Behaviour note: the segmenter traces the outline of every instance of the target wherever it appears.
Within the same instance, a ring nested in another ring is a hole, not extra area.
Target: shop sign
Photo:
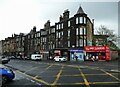
[[[70,50],[70,52],[83,52],[83,50]]]
[[[108,47],[104,46],[86,46],[85,49],[85,51],[96,52],[98,51],[105,52],[107,47],[107,50],[109,50]]]
[[[54,53],[60,53],[60,50],[55,50]]]
[[[40,53],[44,53],[48,54],[49,52],[50,51],[40,50]]]

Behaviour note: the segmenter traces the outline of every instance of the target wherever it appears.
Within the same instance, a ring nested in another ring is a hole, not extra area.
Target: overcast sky
[[[105,25],[108,28],[114,30],[117,35],[118,33],[118,1],[120,0],[101,0],[101,2],[97,2],[97,0],[90,0],[89,2],[85,2],[88,0],[0,0],[0,40],[2,40],[8,37],[12,37],[10,36],[14,33],[19,34],[20,32],[23,33],[29,33],[31,29],[35,26],[37,27],[37,31],[43,28],[45,23],[49,20],[51,21],[51,25],[53,25],[56,23],[54,22],[59,22],[59,16],[63,14],[64,10],[69,9],[70,13],[70,17],[73,17],[76,13],[80,5],[81,5],[84,11],[88,16],[91,19],[95,19],[95,28],[97,28],[101,25]],[[103,2],[104,1],[106,2]]]

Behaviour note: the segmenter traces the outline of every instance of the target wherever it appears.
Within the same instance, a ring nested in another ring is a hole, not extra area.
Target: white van
[[[42,60],[42,55],[40,54],[32,54],[31,56],[31,60]]]

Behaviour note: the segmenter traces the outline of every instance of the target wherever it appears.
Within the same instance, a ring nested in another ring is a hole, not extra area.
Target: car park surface
[[[43,85],[58,86],[62,87],[66,86],[71,87],[119,87],[120,81],[120,79],[118,77],[119,72],[110,72],[110,70],[108,69],[117,69],[117,63],[111,62],[90,62],[92,61],[86,62],[62,62],[46,61],[38,62],[40,61],[22,60],[17,60],[13,59],[15,60],[11,60],[11,62],[7,64],[5,64],[9,67],[16,69],[18,73],[22,74]],[[108,66],[109,66],[111,67],[108,68]],[[25,84],[27,84],[26,82]]]

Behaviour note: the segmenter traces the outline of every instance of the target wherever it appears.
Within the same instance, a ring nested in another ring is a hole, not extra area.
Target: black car
[[[4,56],[0,56],[0,57],[2,64],[7,63],[10,61],[10,58]]]

